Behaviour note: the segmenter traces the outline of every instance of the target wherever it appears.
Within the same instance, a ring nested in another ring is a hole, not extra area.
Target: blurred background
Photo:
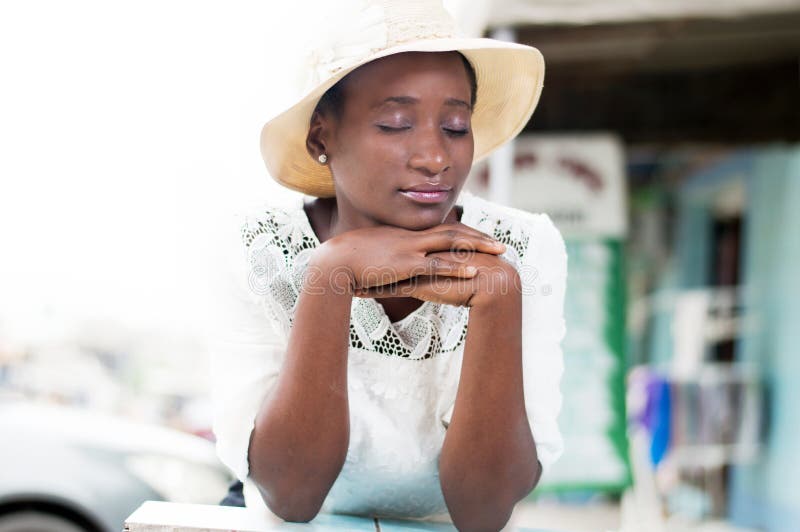
[[[793,531],[800,529],[800,460],[795,459],[800,439],[800,279],[800,0],[478,0],[445,2],[466,32],[529,44],[541,49],[547,64],[545,91],[523,135],[474,168],[468,187],[475,193],[520,208],[550,214],[567,240],[569,262],[562,417],[567,452],[513,517],[518,525],[562,530],[742,530]],[[231,478],[213,456],[205,333],[210,303],[206,288],[215,256],[212,237],[224,216],[247,205],[289,198],[265,173],[257,145],[261,124],[284,105],[301,46],[309,39],[304,22],[315,9],[287,2],[178,0],[130,2],[11,0],[0,6],[0,530],[119,531],[123,519],[145,499],[217,503]]]

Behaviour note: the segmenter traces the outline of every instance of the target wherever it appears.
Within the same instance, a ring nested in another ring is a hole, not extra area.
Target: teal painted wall
[[[766,445],[761,459],[755,465],[735,467],[733,471],[730,505],[732,519],[740,525],[758,527],[771,532],[800,531],[800,488],[797,483],[800,478],[800,321],[800,150],[796,147],[764,150],[755,156],[752,172],[747,179],[747,218],[744,269],[747,299],[746,304],[756,319],[755,326],[740,342],[739,357],[743,360],[756,362],[762,369],[768,392],[771,418]]]

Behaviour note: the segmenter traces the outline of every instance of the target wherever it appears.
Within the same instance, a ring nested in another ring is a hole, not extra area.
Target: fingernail
[[[467,266],[465,269],[465,273],[468,275],[475,275],[477,272],[477,268],[474,266]]]

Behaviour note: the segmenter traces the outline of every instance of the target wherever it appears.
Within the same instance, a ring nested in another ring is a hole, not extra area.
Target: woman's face
[[[344,103],[337,116],[316,117],[312,122],[310,136],[317,135],[333,174],[339,214],[363,225],[382,224],[414,229],[423,229],[442,223],[452,208],[471,168],[474,145],[470,119],[472,108],[470,78],[458,53],[406,53],[387,57],[360,67],[346,79],[343,89]]]

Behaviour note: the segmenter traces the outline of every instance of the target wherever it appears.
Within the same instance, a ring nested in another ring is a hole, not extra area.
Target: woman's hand
[[[473,307],[489,304],[499,298],[513,297],[521,295],[521,281],[515,266],[497,255],[480,252],[472,253],[446,251],[434,253],[428,256],[439,257],[445,261],[459,262],[461,271],[471,266],[477,270],[475,274],[469,277],[445,276],[434,274],[419,275],[402,281],[364,288],[356,289],[354,295],[358,297],[384,298],[393,297],[412,297],[421,300],[453,305]]]
[[[505,246],[487,235],[461,223],[444,224],[422,231],[413,231],[400,228],[384,226],[349,231],[328,240],[315,250],[305,275],[317,277],[312,284],[316,287],[327,286],[337,290],[352,293],[365,289],[399,283],[408,280],[428,277],[433,278],[469,279],[477,274],[481,260],[473,262],[469,258],[474,256],[495,257],[505,251]]]

